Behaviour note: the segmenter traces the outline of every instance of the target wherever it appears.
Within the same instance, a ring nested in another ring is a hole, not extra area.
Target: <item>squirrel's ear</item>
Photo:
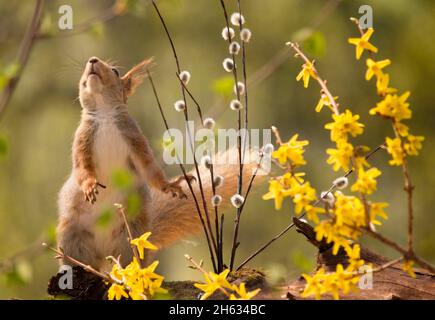
[[[121,79],[122,79],[124,95],[125,99],[133,94],[135,90],[143,81],[147,77],[148,71],[154,59],[150,58],[150,59],[145,60],[131,68]]]

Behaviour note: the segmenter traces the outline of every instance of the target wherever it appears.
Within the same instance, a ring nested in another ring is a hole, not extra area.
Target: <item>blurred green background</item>
[[[57,217],[56,209],[57,193],[70,171],[72,137],[80,118],[80,106],[77,100],[77,84],[86,59],[92,55],[117,61],[123,72],[143,58],[154,56],[157,64],[154,70],[154,77],[171,125],[182,127],[182,118],[173,109],[172,104],[180,95],[173,58],[168,42],[155,13],[145,1],[130,1],[129,12],[104,24],[96,23],[89,31],[66,37],[57,31],[58,7],[64,3],[73,6],[75,25],[98,16],[112,6],[113,1],[80,1],[46,1],[42,30],[52,35],[36,42],[27,67],[0,123],[0,262],[30,246],[29,252],[17,259],[13,266],[0,275],[0,298],[44,298],[48,278],[56,272],[57,263],[51,253],[38,251],[40,241],[52,239]],[[284,49],[286,40],[299,40],[310,56],[316,58],[319,71],[326,78],[333,93],[339,96],[341,105],[361,115],[366,131],[358,142],[375,148],[391,130],[381,119],[369,116],[368,111],[377,101],[374,83],[364,82],[365,60],[355,61],[354,47],[347,43],[347,38],[359,35],[348,17],[358,16],[359,5],[368,4],[373,8],[375,33],[372,41],[379,49],[378,59],[390,58],[393,62],[389,69],[393,87],[412,92],[410,100],[414,115],[410,123],[412,132],[427,137],[421,155],[410,160],[411,173],[415,184],[415,242],[417,252],[430,261],[435,262],[435,242],[433,204],[435,180],[433,139],[435,135],[434,117],[435,47],[435,2],[430,0],[331,1],[319,0],[251,0],[242,2],[247,25],[254,32],[248,47],[248,75],[254,74]],[[285,140],[295,133],[311,142],[306,154],[308,178],[319,191],[328,188],[332,180],[338,176],[326,163],[325,148],[332,146],[323,125],[331,119],[327,112],[315,113],[319,90],[316,84],[306,90],[294,80],[302,63],[287,52],[284,61],[270,74],[250,86],[250,126],[256,128],[278,127]],[[224,22],[219,0],[159,0],[158,4],[173,35],[183,68],[193,73],[189,87],[204,107],[206,115],[215,115],[218,127],[234,127],[235,119],[219,86],[228,75],[223,71],[221,62],[227,55],[227,45],[220,37]],[[287,225],[292,215],[288,199],[284,208],[278,212],[274,210],[272,201],[261,201],[261,195],[268,189],[265,182],[252,195],[242,217],[238,262]],[[315,249],[292,230],[252,262],[251,266],[264,267],[275,281],[283,277],[294,279],[302,272],[310,271],[315,262]],[[374,199],[390,202],[389,219],[381,228],[382,232],[402,243],[406,241],[406,209],[400,168],[387,167],[388,155],[380,151],[371,162],[383,170]],[[13,61],[34,6],[34,1],[12,1],[0,0],[0,69],[3,73]],[[203,258],[209,268],[206,248],[202,237],[187,240],[159,254],[161,264],[158,271],[170,280],[201,278],[197,272],[187,268],[183,256],[186,252],[198,260]],[[163,126],[149,85],[146,81],[129,103],[131,112],[140,124],[157,154],[161,155],[161,138]],[[397,255],[382,245],[364,240],[369,246],[390,257]],[[232,233],[232,209],[227,215],[227,241]],[[171,175],[179,174],[178,167],[169,167],[165,170]],[[235,11],[235,0],[226,0],[230,12]]]

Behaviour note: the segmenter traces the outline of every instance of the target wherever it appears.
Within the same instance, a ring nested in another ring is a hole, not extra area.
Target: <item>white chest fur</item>
[[[109,111],[99,111],[96,117],[98,125],[93,147],[94,159],[97,172],[97,178],[101,183],[110,185],[111,178],[116,170],[127,169],[129,148],[116,124],[116,116],[115,112]]]

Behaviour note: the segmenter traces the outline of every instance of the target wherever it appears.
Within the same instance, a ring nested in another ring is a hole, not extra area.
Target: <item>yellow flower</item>
[[[326,94],[322,93],[321,97],[317,105],[316,106],[315,110],[316,112],[320,112],[323,108],[325,106],[326,106],[332,110],[332,106],[331,102],[329,98]],[[332,98],[335,100],[339,98],[337,96]]]
[[[335,224],[338,226],[349,226],[360,227],[366,225],[365,216],[365,209],[359,198],[352,196],[337,195],[334,213],[335,215]],[[342,235],[349,236],[351,235],[341,233]]]
[[[416,156],[420,153],[418,151],[422,149],[422,142],[423,142],[425,138],[423,136],[419,136],[409,135],[407,137],[408,142],[404,144],[404,148],[407,154],[410,155]]]
[[[237,293],[239,297],[235,297],[237,296],[233,294],[230,295],[230,300],[250,300],[255,296],[262,290],[260,289],[256,289],[252,291],[248,292],[246,290],[244,282],[243,284],[242,282],[238,288],[236,285],[233,286],[233,290]]]
[[[378,52],[378,49],[370,43],[369,44],[369,40],[372,35],[374,31],[374,29],[373,28],[369,28],[361,38],[349,38],[348,41],[351,45],[352,44],[356,46],[356,59],[359,60],[364,50],[366,50],[371,51],[375,53]]]
[[[309,141],[305,140],[298,141],[298,134],[295,134],[288,142],[281,145],[277,150],[272,153],[272,158],[278,159],[279,163],[285,165],[289,160],[294,166],[298,166],[306,164],[306,163],[303,157],[303,154],[305,151],[303,147],[309,144]]]
[[[326,129],[331,130],[331,140],[336,142],[340,140],[344,140],[347,141],[348,134],[350,134],[354,137],[357,135],[362,134],[364,125],[356,121],[361,117],[358,115],[353,115],[350,110],[346,110],[345,112],[338,115],[334,114],[333,117],[334,122],[326,124],[325,127]]]
[[[226,278],[230,271],[231,270],[227,269],[220,273],[221,274],[216,274],[212,272],[207,273],[209,274],[204,274],[205,279],[206,283],[204,284],[195,283],[194,286],[199,289],[203,291],[204,293],[201,298],[201,300],[204,300],[211,296],[214,292],[220,288],[223,288],[232,289],[232,287],[229,283]]]
[[[354,244],[353,247],[349,247],[345,249],[346,253],[348,257],[348,262],[349,264],[347,268],[347,271],[352,272],[352,271],[356,271],[364,264],[364,260],[360,259],[360,247],[358,244]]]
[[[329,156],[327,160],[327,164],[333,165],[333,171],[337,171],[341,168],[346,171],[349,169],[349,164],[350,160],[353,155],[354,150],[352,145],[344,140],[339,140],[337,143],[337,149],[328,148],[326,151]]]
[[[381,73],[377,78],[377,84],[376,82],[378,96],[379,95],[381,96],[385,96],[387,94],[389,94],[397,92],[397,89],[389,87],[389,81],[390,79],[388,74]]]
[[[377,183],[376,178],[382,173],[376,168],[372,168],[366,171],[362,168],[361,167],[358,171],[358,178],[355,184],[352,185],[351,190],[351,191],[356,192],[358,192],[369,195],[373,193],[376,189]]]
[[[108,291],[108,299],[111,300],[120,300],[122,297],[127,298],[129,297],[125,290],[124,286],[116,284],[112,284]]]
[[[392,158],[389,162],[390,165],[394,166],[394,165],[398,166],[403,164],[403,161],[405,156],[402,147],[400,138],[396,138],[392,139],[388,137],[386,138],[387,150],[389,154],[391,154]]]
[[[139,253],[140,259],[144,259],[144,249],[157,250],[157,248],[156,246],[152,244],[147,240],[151,234],[151,232],[147,232],[138,238],[131,240],[131,244],[135,245],[137,248]]]
[[[290,193],[293,198],[293,201],[295,205],[295,210],[296,214],[297,214],[301,213],[304,208],[317,199],[316,194],[316,190],[311,187],[309,182],[306,182],[301,185],[299,184],[294,184],[294,187],[290,189]]]
[[[384,117],[391,118],[395,119],[396,121],[400,121],[404,119],[410,119],[412,115],[412,111],[409,109],[409,105],[406,101],[411,93],[408,91],[401,95],[402,96],[388,94],[381,102],[377,103],[376,107],[371,109],[369,112],[372,115],[378,114]]]
[[[263,200],[269,200],[274,199],[275,203],[275,208],[276,210],[280,210],[282,206],[283,199],[288,196],[290,196],[290,194],[289,190],[284,189],[283,185],[278,181],[276,180],[272,180],[270,181],[269,182],[269,192],[263,195]]]
[[[303,183],[304,181],[303,177],[305,176],[305,173],[302,172],[294,173],[295,174],[288,172],[281,176],[279,180],[280,180],[281,184],[287,188],[291,188],[297,183]]]
[[[395,127],[397,131],[400,136],[404,137],[408,136],[409,132],[409,127],[404,124],[400,123],[401,122],[396,122],[395,125]]]
[[[298,81],[302,79],[303,79],[303,83],[305,88],[307,88],[309,83],[310,77],[314,78],[312,79],[317,79],[317,76],[314,70],[313,63],[309,62],[306,62],[308,63],[303,64],[302,69],[298,75],[297,74],[296,80]]]
[[[310,276],[306,274],[302,274],[302,276],[305,280],[306,281],[306,285],[304,290],[301,294],[301,297],[307,297],[313,294],[318,301],[321,297],[321,295],[325,293],[325,290],[323,285],[325,273],[325,269],[321,268],[312,276]]]
[[[111,277],[116,280],[121,282],[122,280],[123,282],[123,270],[118,264],[114,264],[110,273]]]
[[[384,210],[385,207],[388,207],[388,203],[384,203],[380,202],[382,203],[372,203],[370,206],[370,222],[376,225],[381,225],[381,222],[375,219],[378,217],[378,216],[386,220],[388,217]]]
[[[403,264],[402,266],[402,270],[408,273],[412,278],[416,278],[416,275],[413,269],[414,261],[410,260],[406,260]]]
[[[368,82],[375,74],[377,78],[382,77],[383,74],[382,69],[391,64],[391,61],[388,59],[382,60],[377,62],[369,58],[369,59],[366,60],[367,69],[366,73],[365,78]]]
[[[326,213],[324,208],[317,207],[310,205],[306,205],[304,209],[306,213],[307,218],[312,221],[316,224],[318,224],[320,220],[319,221],[318,214]]]

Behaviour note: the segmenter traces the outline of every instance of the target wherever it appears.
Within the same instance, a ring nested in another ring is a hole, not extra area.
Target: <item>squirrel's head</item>
[[[96,57],[91,57],[87,62],[79,84],[79,96],[82,107],[93,110],[106,106],[115,106],[126,103],[129,96],[131,96],[138,85],[142,83],[147,74],[147,69],[152,61],[152,59],[145,60],[135,66],[124,75],[121,76],[118,69]]]

